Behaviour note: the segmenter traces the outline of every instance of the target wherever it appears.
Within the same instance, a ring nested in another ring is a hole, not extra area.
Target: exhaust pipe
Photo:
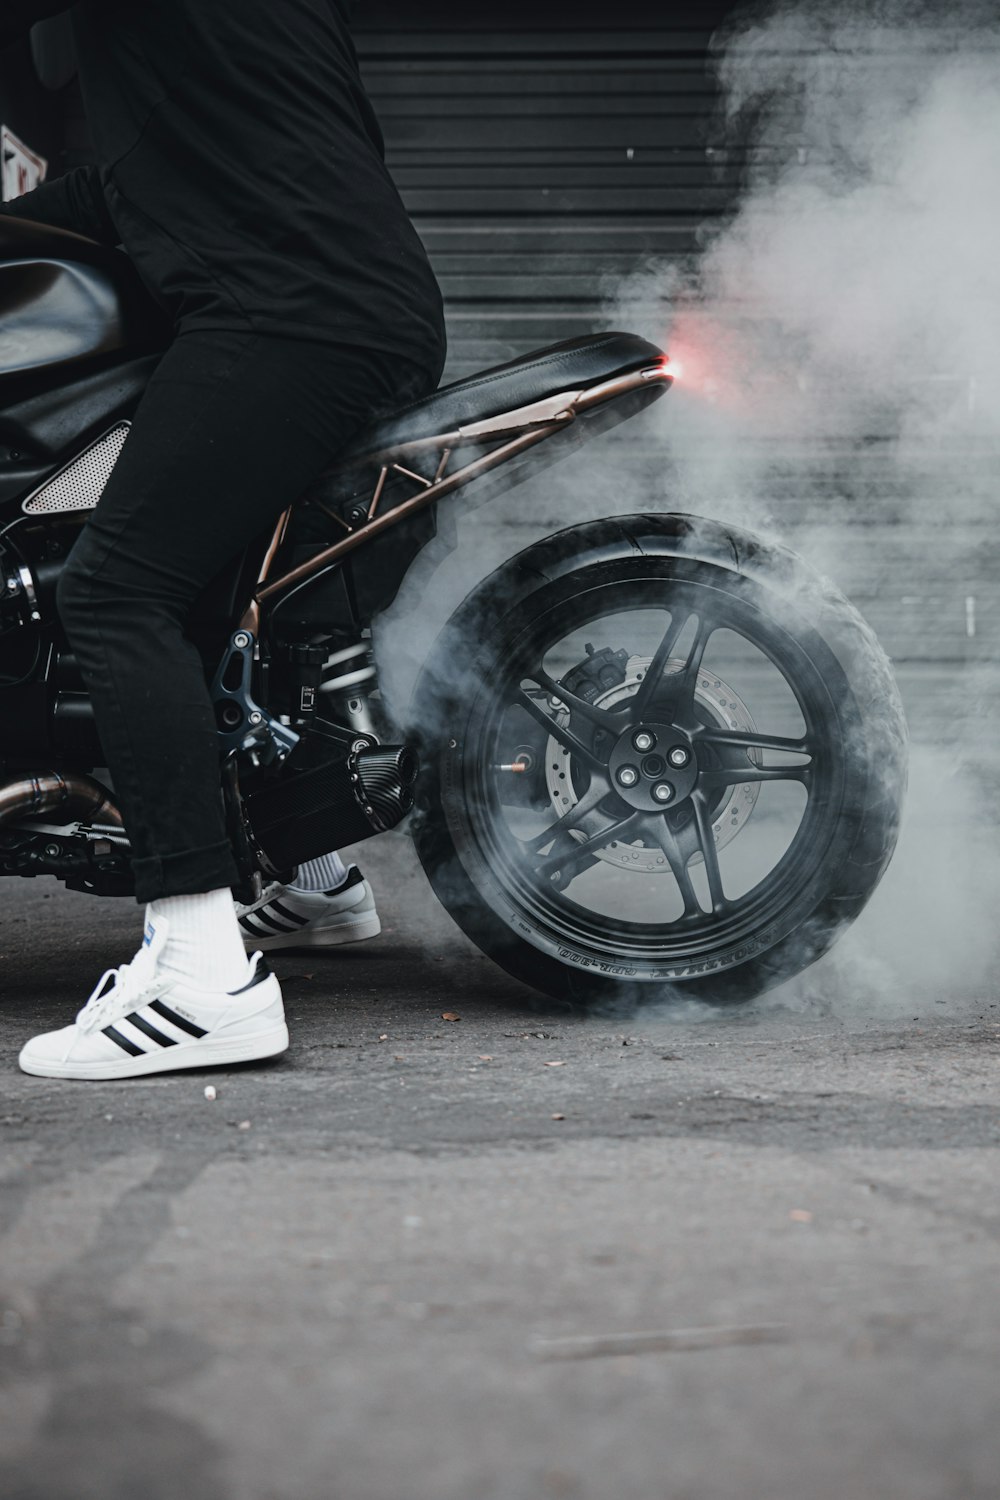
[[[123,818],[107,789],[90,777],[72,773],[45,772],[37,776],[19,778],[0,787],[0,824],[24,818],[56,813],[55,821],[64,824],[79,822],[124,830]]]
[[[351,754],[347,759],[298,774],[289,771],[279,782],[247,797],[244,807],[253,838],[274,870],[286,871],[339,847],[358,842],[394,828],[412,808],[414,783],[418,772],[417,754],[408,746],[387,746]]]

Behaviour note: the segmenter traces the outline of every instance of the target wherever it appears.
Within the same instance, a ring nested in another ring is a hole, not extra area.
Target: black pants
[[[416,367],[375,351],[220,331],[185,334],[168,351],[153,377],[108,485],[69,559],[59,589],[59,613],[93,700],[97,725],[130,837],[138,901],[233,885],[238,875],[224,828],[215,722],[199,652],[184,632],[195,599],[222,568],[307,488],[371,415],[422,394]]]

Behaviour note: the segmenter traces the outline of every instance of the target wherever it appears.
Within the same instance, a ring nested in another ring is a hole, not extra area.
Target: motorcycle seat
[[[431,395],[377,419],[361,431],[338,460],[338,470],[377,451],[456,430],[471,423],[491,418],[569,391],[584,389],[624,374],[635,372],[663,362],[663,351],[649,341],[627,332],[608,332],[560,342],[442,388]]]

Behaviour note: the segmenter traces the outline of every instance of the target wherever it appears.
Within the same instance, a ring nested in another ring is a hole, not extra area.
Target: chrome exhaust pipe
[[[23,818],[56,814],[54,821],[64,825],[77,822],[124,830],[122,815],[112,800],[110,792],[99,782],[85,775],[49,771],[36,776],[18,778],[0,787],[0,825]]]

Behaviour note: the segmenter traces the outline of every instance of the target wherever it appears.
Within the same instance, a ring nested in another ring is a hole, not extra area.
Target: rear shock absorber
[[[370,640],[363,639],[333,650],[324,661],[320,691],[334,717],[357,733],[378,740],[370,703],[370,694],[376,685],[377,677]]]

